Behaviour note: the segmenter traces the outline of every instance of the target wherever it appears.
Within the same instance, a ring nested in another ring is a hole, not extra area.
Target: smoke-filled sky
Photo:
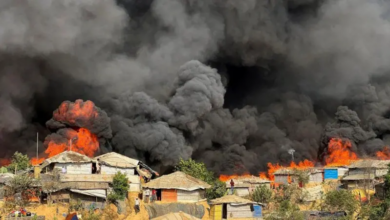
[[[295,159],[321,160],[328,140],[333,137],[349,138],[353,143],[355,151],[362,156],[370,155],[390,143],[390,41],[389,0],[216,0],[116,0],[3,0],[0,5],[0,146],[3,158],[18,150],[34,156],[36,133],[40,133],[40,151],[44,152],[44,138],[53,131],[46,127],[46,122],[52,118],[53,111],[64,101],[92,100],[105,117],[91,126],[95,129],[113,133],[104,135],[108,142],[102,147],[104,151],[113,150],[144,161],[159,169],[174,165],[179,159],[193,158],[204,162],[216,173],[250,172],[256,173],[266,167],[267,162],[289,163],[291,156],[287,151],[292,148],[296,150]]]

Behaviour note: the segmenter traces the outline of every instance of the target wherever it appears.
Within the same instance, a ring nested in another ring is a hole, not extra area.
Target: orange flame
[[[11,164],[11,160],[9,159],[2,158],[4,159],[0,159],[0,166],[6,166],[10,164]]]
[[[48,145],[48,147],[45,152],[50,157],[54,156],[67,150],[69,150],[77,152],[86,155],[90,157],[94,156],[95,152],[99,149],[99,145],[98,138],[88,130],[84,128],[80,128],[78,131],[70,130],[66,131],[68,132],[67,134],[70,139],[75,141],[72,141],[72,145],[70,147],[70,140],[69,143],[55,143],[54,141],[50,141]]]
[[[352,162],[358,160],[357,154],[351,151],[352,146],[351,142],[347,140],[343,140],[339,138],[332,138],[328,144],[328,156],[325,160],[327,166],[344,166],[348,165]]]
[[[239,175],[235,174],[231,175],[220,175],[219,179],[224,182],[225,182],[232,179],[245,178],[247,178],[253,176],[248,173],[244,173],[246,174]]]
[[[83,102],[82,100],[77,100],[73,103],[67,102],[63,102],[55,112],[54,110],[53,116],[56,120],[69,122],[73,124],[76,124],[76,120],[81,118],[86,119],[92,119],[99,116],[95,108],[95,106],[93,102],[88,100],[88,101]]]
[[[390,158],[390,148],[386,146],[385,146],[382,151],[380,151],[376,152],[377,159],[378,157],[381,160],[389,160]]]
[[[45,159],[46,158],[32,158],[30,161],[32,165],[38,165],[42,163]]]

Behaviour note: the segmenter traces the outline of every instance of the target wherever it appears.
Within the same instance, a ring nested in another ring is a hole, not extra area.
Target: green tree
[[[272,193],[271,189],[268,188],[264,185],[260,185],[262,186],[257,187],[251,195],[251,199],[256,202],[262,203],[266,203],[270,202],[272,197]]]
[[[325,210],[332,211],[346,211],[351,218],[355,210],[357,210],[359,203],[351,192],[347,190],[333,190],[335,191],[331,191],[326,194],[325,193],[325,198],[323,203],[323,207]]]
[[[127,193],[129,189],[128,179],[125,174],[122,174],[121,172],[117,172],[119,173],[116,173],[113,179],[112,188],[113,188],[113,192],[111,192],[108,196],[108,200],[112,202],[114,202],[117,200],[124,200],[126,197]]]
[[[8,170],[13,173],[14,172],[20,170],[25,170],[31,167],[30,160],[28,156],[18,152],[15,152],[11,160],[11,164],[8,165]]]
[[[225,183],[216,178],[213,172],[208,170],[205,164],[201,162],[197,162],[191,159],[187,160],[183,160],[181,159],[179,163],[175,168],[178,171],[180,171],[203,181],[211,185],[212,186],[211,188],[206,190],[206,196],[208,199],[212,199],[217,198],[223,196],[226,191],[226,187]]]

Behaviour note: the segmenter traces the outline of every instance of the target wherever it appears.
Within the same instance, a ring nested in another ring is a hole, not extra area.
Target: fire
[[[88,156],[93,157],[95,153],[99,148],[98,138],[88,130],[84,128],[81,128],[77,131],[71,129],[67,130],[67,136],[69,137],[69,141],[65,143],[64,142],[58,143],[54,141],[50,141],[47,148],[45,152],[50,157],[54,156],[67,150],[71,150]]]
[[[0,166],[6,166],[10,164],[11,164],[11,160],[9,159],[2,158],[4,159],[0,159]]]
[[[32,165],[38,165],[42,163],[45,159],[46,158],[32,158],[30,162],[31,162]]]
[[[93,119],[96,117],[98,117],[98,113],[95,108],[95,104],[91,101],[87,101],[83,102],[82,100],[77,100],[73,103],[69,102],[63,102],[57,110],[53,112],[53,118],[59,121],[71,123],[71,124],[76,125],[78,120],[82,119],[86,120]]]
[[[325,160],[327,166],[343,166],[348,165],[352,162],[358,160],[356,153],[352,152],[351,147],[352,149],[352,146],[351,142],[347,140],[343,140],[339,138],[332,138],[328,144],[328,156]]]
[[[389,160],[390,158],[390,148],[386,146],[385,146],[382,151],[380,151],[376,152],[377,159],[378,157],[381,160]]]
[[[251,177],[253,175],[248,174],[250,173],[246,173],[242,175],[232,174],[234,175],[220,175],[219,179],[224,182],[225,182],[232,179],[243,178]]]

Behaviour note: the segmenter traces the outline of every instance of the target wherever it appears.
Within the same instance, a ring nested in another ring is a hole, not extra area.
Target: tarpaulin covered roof
[[[10,173],[3,173],[1,174],[0,175],[0,183],[3,184],[4,184],[8,181],[12,179],[15,175]]]
[[[161,216],[160,216],[156,218],[152,218],[151,220],[200,220],[200,219],[190,215],[183,212],[177,212],[175,213],[171,213]]]
[[[52,163],[89,163],[94,161],[94,160],[82,154],[76,152],[70,151],[65,151],[63,152],[47,159],[41,164],[40,168],[42,169]]]
[[[103,164],[110,166],[116,167],[127,168],[136,168],[139,162],[138,160],[127,157],[123,155],[119,154],[115,152],[111,152],[109,153],[108,153],[95,157],[96,160],[99,160],[100,163]]]
[[[245,199],[241,197],[234,195],[227,195],[213,200],[212,199],[210,204],[224,204],[228,203],[237,204],[257,204],[257,203],[247,199]]]
[[[66,182],[64,183],[58,183],[55,187],[55,189],[51,190],[50,191],[53,192],[65,189],[77,189],[81,190],[96,189],[108,189],[109,187],[109,183],[101,182]],[[49,190],[42,190],[46,193],[49,192]],[[51,183],[49,182],[48,182],[49,184]]]
[[[171,174],[165,175],[151,181],[143,185],[144,188],[161,189],[179,189],[183,190],[192,191],[198,189],[207,189],[211,187],[210,185],[205,182],[179,171],[178,171]]]
[[[104,198],[105,200],[106,196],[106,190],[95,189],[93,190],[82,190],[74,189],[70,189],[70,191],[76,193],[85,195],[95,197]]]

